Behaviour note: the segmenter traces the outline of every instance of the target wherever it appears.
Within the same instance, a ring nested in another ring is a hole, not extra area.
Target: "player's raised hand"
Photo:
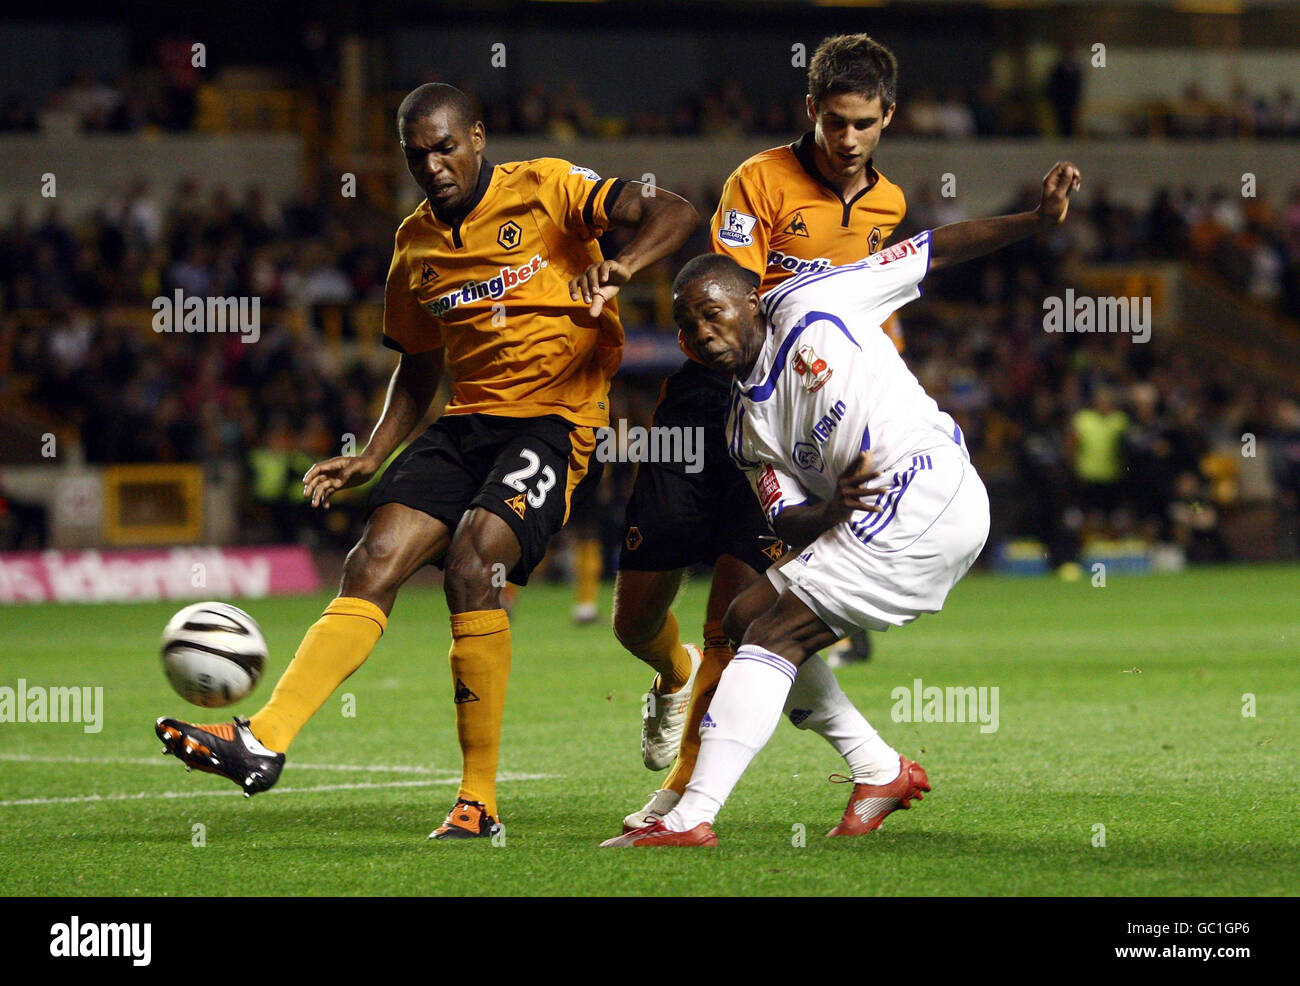
[[[624,265],[612,260],[606,260],[599,263],[590,265],[584,272],[571,280],[569,286],[571,299],[576,301],[580,298],[590,306],[589,311],[593,317],[598,316],[606,303],[617,295],[620,286],[630,280],[632,272]]]
[[[365,483],[378,469],[362,456],[337,456],[315,464],[303,476],[303,495],[310,500],[313,507],[323,506],[328,510],[330,497],[336,491]]]
[[[1057,162],[1045,177],[1042,184],[1042,197],[1038,210],[1040,221],[1046,225],[1054,225],[1063,222],[1068,212],[1070,196],[1081,186],[1081,174],[1078,168],[1070,162]]]
[[[836,494],[826,503],[826,520],[833,525],[848,521],[855,512],[879,513],[882,507],[866,501],[888,492],[889,486],[871,486],[882,474],[875,469],[872,455],[869,450],[864,450],[845,469],[837,479]]]

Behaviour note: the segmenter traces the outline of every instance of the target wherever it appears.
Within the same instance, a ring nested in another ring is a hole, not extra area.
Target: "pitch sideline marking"
[[[141,792],[130,794],[92,795],[46,798],[17,799],[0,801],[0,807],[26,806],[143,800],[166,800],[192,797],[243,796],[240,790],[197,790],[192,791]],[[334,791],[424,787],[459,783],[459,777],[432,780],[339,784],[301,788],[289,787],[275,789],[281,794],[327,792]],[[505,773],[497,779],[501,782],[506,782],[554,779],[559,775],[539,774],[515,774]]]
[[[39,763],[68,763],[134,765],[162,767],[170,767],[173,762],[170,758],[144,758],[59,756],[12,753],[0,753],[0,761]],[[293,766],[297,769],[305,769],[348,772],[378,772],[453,775],[459,776],[459,771],[415,765],[366,765],[301,763],[294,760]]]

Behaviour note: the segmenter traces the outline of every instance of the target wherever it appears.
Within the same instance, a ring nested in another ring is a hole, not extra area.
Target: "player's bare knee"
[[[400,586],[402,578],[400,547],[396,539],[383,534],[373,535],[368,533],[349,553],[345,562],[342,583],[344,594],[369,599],[393,594]]]
[[[638,646],[655,637],[663,627],[680,580],[676,573],[657,573],[651,576],[636,572],[629,578],[621,571],[616,578],[612,622],[614,634],[622,646],[628,649]]]
[[[781,656],[797,666],[808,656],[809,651],[805,648],[804,643],[785,617],[772,608],[751,621],[740,638],[743,645],[753,645]]]
[[[630,605],[625,602],[616,602],[613,617],[613,631],[620,644],[626,648],[637,646],[654,637],[662,623],[662,618],[657,627],[646,618],[647,614],[635,604]]]

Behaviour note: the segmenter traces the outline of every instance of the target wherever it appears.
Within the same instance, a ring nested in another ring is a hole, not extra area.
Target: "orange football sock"
[[[674,692],[683,687],[690,676],[691,668],[690,654],[680,640],[678,623],[671,609],[658,632],[651,639],[627,648],[630,652],[654,669],[660,675],[656,687],[665,694]]]
[[[682,794],[691,779],[700,747],[699,725],[708,709],[713,695],[723,671],[734,655],[730,642],[722,632],[722,623],[718,620],[705,623],[705,645],[701,664],[697,674],[686,726],[676,760],[662,787]]]
[[[386,627],[387,617],[383,610],[367,600],[354,597],[338,597],[331,602],[317,622],[308,630],[293,659],[277,683],[269,702],[250,719],[250,727],[255,737],[272,751],[285,752],[300,730],[339,685],[364,663]]]
[[[453,677],[458,739],[462,750],[463,768],[459,797],[484,804],[488,815],[500,821],[495,787],[507,684],[511,661],[511,636],[508,617],[504,609],[493,609],[451,615],[452,644],[449,657]]]
[[[600,541],[596,539],[583,539],[576,542],[574,546],[575,588],[574,604],[596,604],[603,564]]]

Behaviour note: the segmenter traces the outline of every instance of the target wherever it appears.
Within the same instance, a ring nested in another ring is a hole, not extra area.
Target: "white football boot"
[[[626,834],[659,822],[674,808],[680,799],[680,795],[676,792],[666,789],[660,789],[655,792],[645,807],[626,816],[623,821],[623,833]]]
[[[700,650],[694,644],[684,644],[691,658],[691,672],[685,684],[676,692],[663,694],[654,689],[654,682],[644,706],[641,743],[643,762],[648,769],[658,772],[672,765],[677,754],[686,723],[695,682],[702,659]]]

